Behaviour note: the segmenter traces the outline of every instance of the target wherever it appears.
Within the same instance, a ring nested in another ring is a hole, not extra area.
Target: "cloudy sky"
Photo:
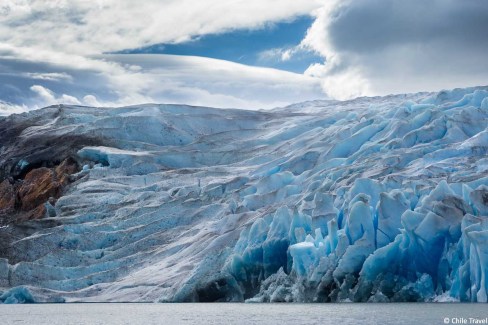
[[[275,107],[306,100],[327,98],[346,99],[360,96],[435,90],[488,84],[488,1],[484,0],[183,0],[0,0],[0,110],[5,114],[60,103],[96,106],[128,105],[151,102],[259,109]]]

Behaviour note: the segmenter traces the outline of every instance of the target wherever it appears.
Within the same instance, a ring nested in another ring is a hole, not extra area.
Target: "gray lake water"
[[[273,304],[216,304],[54,304],[32,305],[0,305],[0,324],[47,324],[51,325],[86,324],[228,324],[338,324],[342,325],[359,324],[488,324],[488,304],[468,304],[448,303],[426,304]]]

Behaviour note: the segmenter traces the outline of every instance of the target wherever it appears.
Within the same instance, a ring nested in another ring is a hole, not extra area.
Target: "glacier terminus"
[[[0,118],[0,301],[6,303],[59,302],[346,302],[460,301],[465,302],[488,302],[488,87],[477,87],[430,93],[368,97],[345,101],[326,100],[306,102],[266,111],[257,111],[151,104],[118,108],[102,108],[60,105]]]

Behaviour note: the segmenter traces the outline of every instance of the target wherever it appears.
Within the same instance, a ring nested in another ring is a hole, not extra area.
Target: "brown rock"
[[[28,172],[22,181],[18,181],[13,186],[7,179],[0,184],[0,215],[10,215],[9,220],[16,222],[21,222],[26,220],[37,219],[44,217],[46,213],[45,203],[49,201],[54,206],[56,201],[61,195],[64,188],[70,181],[70,175],[76,172],[78,168],[77,163],[72,159],[68,158],[54,168],[50,168],[42,167],[34,169]]]
[[[36,219],[40,219],[44,217],[46,213],[46,208],[44,204],[41,204],[36,208],[28,212],[24,217],[25,219],[29,220]]]
[[[12,210],[15,208],[15,192],[14,187],[7,179],[0,183],[0,211],[5,212]]]
[[[21,211],[29,211],[37,208],[42,205],[51,197],[57,197],[60,192],[61,184],[56,180],[54,172],[52,169],[43,167],[34,169],[29,172],[24,179],[23,182],[18,191],[18,195],[21,205]]]
[[[63,186],[69,183],[69,175],[76,173],[78,169],[78,167],[75,161],[69,158],[67,158],[59,165],[55,168],[55,170],[56,176],[59,182]]]

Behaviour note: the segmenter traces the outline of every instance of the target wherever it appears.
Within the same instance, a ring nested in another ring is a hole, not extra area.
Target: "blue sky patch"
[[[304,38],[307,31],[314,19],[310,16],[303,16],[291,21],[269,24],[260,29],[244,30],[235,30],[228,33],[204,35],[187,42],[176,44],[156,44],[151,46],[135,49],[125,50],[117,53],[134,54],[142,53],[147,54],[167,54],[193,56],[200,56],[231,61],[248,65],[274,68],[293,72],[302,73],[313,63],[323,62],[322,58],[313,52],[296,48]]]

